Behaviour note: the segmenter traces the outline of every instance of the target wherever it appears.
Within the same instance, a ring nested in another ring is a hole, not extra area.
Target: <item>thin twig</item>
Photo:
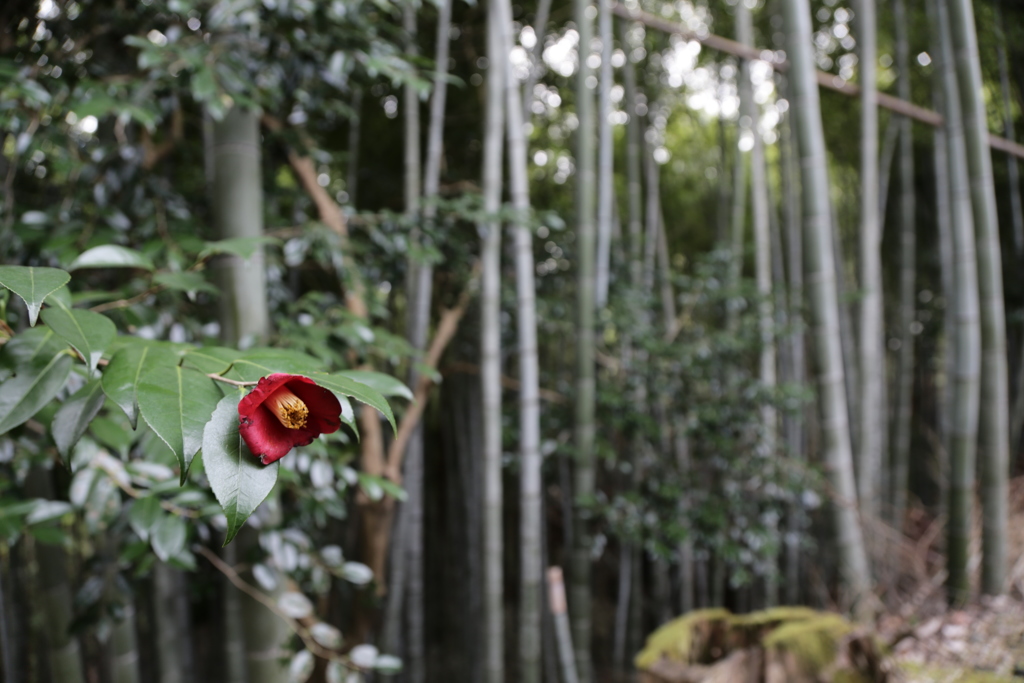
[[[313,638],[309,629],[282,611],[275,601],[262,591],[253,586],[243,579],[234,568],[226,563],[214,553],[204,546],[198,545],[193,549],[204,557],[238,589],[263,605],[283,621],[303,642],[307,650],[319,657],[328,661],[338,662],[350,670],[364,672],[364,669],[352,663],[348,657],[322,646]]]
[[[258,381],[242,381],[226,378],[216,373],[208,373],[207,376],[211,379],[238,387],[243,387],[254,386],[258,384]]]
[[[417,384],[413,402],[401,419],[396,437],[388,449],[385,469],[385,473],[389,479],[397,484],[401,484],[401,466],[407,445],[425,410],[432,381],[429,373],[422,373]],[[443,352],[457,331],[461,319],[476,289],[476,285],[480,270],[480,265],[478,261],[474,266],[469,285],[465,288],[454,308],[443,311],[424,363],[432,370],[436,370]]]

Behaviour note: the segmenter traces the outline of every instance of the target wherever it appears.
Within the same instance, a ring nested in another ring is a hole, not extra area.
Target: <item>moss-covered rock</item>
[[[667,660],[685,665],[716,665],[729,657],[736,668],[738,662],[757,663],[757,671],[747,672],[747,680],[784,683],[808,682],[867,683],[884,682],[889,677],[882,671],[880,650],[872,638],[859,633],[854,625],[839,614],[819,611],[804,607],[778,607],[745,615],[734,615],[723,609],[701,610],[689,613],[665,625],[650,635],[644,649],[634,658],[638,670],[650,670],[656,663]],[[742,658],[730,657],[739,652],[745,653]]]

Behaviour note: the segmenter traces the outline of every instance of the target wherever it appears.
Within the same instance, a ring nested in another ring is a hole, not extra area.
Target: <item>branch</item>
[[[264,606],[283,621],[303,642],[305,648],[318,657],[330,661],[336,661],[352,671],[365,671],[360,667],[354,665],[349,658],[334,651],[323,647],[312,636],[309,629],[282,611],[274,600],[262,591],[256,588],[240,577],[237,571],[205,546],[198,545],[194,547],[196,552],[204,557],[238,589]]]
[[[459,372],[467,374],[479,375],[480,371],[479,365],[460,361],[447,363],[442,370],[442,374],[446,375],[453,372]],[[567,402],[567,397],[563,394],[557,391],[543,388],[539,388],[539,397],[548,402],[561,404]],[[502,374],[500,381],[503,388],[512,391],[517,391],[521,388],[521,384],[519,380]]]
[[[216,373],[208,373],[207,376],[211,379],[238,387],[243,387],[254,386],[259,383],[256,381],[245,381],[233,380],[222,376]]]
[[[775,71],[785,73],[789,68],[789,62],[764,58],[773,52],[745,45],[733,40],[712,34],[701,35],[678,23],[637,10],[632,10],[617,2],[613,7],[613,12],[624,18],[673,35],[678,35],[687,40],[693,40],[713,49],[745,59],[766,61]],[[936,112],[882,92],[877,92],[877,101],[879,106],[933,127],[941,126],[944,118]],[[836,75],[822,71],[816,71],[818,85],[855,98],[861,94],[860,86],[845,80]],[[990,133],[988,140],[990,147],[1020,158],[1024,158],[1024,145]]]
[[[408,443],[426,408],[430,388],[433,383],[428,374],[424,373],[419,376],[413,401],[399,423],[398,432],[388,451],[385,472],[387,477],[397,484],[401,484],[401,466]],[[462,293],[455,307],[443,311],[425,360],[426,365],[436,370],[443,352],[454,336],[467,307],[476,289],[476,282],[479,275],[480,266],[478,261],[474,266],[470,282]]]

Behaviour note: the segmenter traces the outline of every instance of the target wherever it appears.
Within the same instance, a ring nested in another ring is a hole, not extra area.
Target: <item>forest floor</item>
[[[1024,681],[1024,477],[1011,481],[1011,500],[1009,526],[1007,594],[996,597],[980,596],[958,610],[948,607],[945,600],[942,544],[946,535],[942,518],[929,520],[919,511],[911,514],[911,534],[904,538],[898,560],[905,569],[896,584],[905,587],[896,608],[878,621],[878,639],[891,645],[891,661],[898,680],[910,683],[955,682],[987,683]],[[980,517],[976,520],[971,552],[972,584],[978,586],[981,555]]]

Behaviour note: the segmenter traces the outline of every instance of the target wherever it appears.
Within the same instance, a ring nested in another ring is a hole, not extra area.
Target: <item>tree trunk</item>
[[[501,206],[505,97],[504,93],[506,70],[500,67],[505,60],[501,0],[492,0],[488,8],[487,53],[493,66],[487,73],[486,114],[484,133],[483,177],[484,208],[488,222],[481,226],[483,237],[481,261],[481,383],[483,410],[483,556],[484,670],[486,683],[502,683],[504,676],[503,544],[502,539],[502,431],[500,329],[501,226],[496,216]]]
[[[969,0],[949,0],[950,22],[963,115],[968,169],[971,181],[972,205],[978,248],[978,268],[982,331],[981,468],[981,498],[983,505],[982,591],[987,594],[1000,594],[1004,591],[1007,557],[1006,544],[1008,509],[1009,425],[1005,319],[999,234],[983,87],[973,9]]]
[[[859,348],[860,374],[860,400],[858,452],[857,465],[859,502],[862,519],[872,525],[879,516],[878,474],[882,467],[882,444],[886,431],[887,418],[883,410],[882,399],[886,377],[882,296],[881,234],[879,208],[878,113],[876,83],[876,63],[877,37],[875,0],[860,0],[857,10],[861,100],[862,109],[860,175],[861,186],[859,243],[860,269]]]
[[[839,304],[837,291],[825,149],[819,97],[812,52],[810,9],[808,0],[786,0],[784,4],[788,49],[791,65],[792,105],[798,116],[803,194],[805,240],[807,247],[805,258],[810,297],[810,312],[815,341],[819,394],[818,398],[822,416],[823,458],[827,476],[833,490],[837,548],[843,580],[852,600],[859,610],[865,609],[870,598],[871,581],[864,542],[856,507],[856,493],[838,314]]]
[[[592,95],[586,79],[592,74],[587,64],[593,34],[592,21],[588,16],[588,9],[593,5],[587,0],[574,0],[574,17],[579,33],[580,61],[576,82],[578,127],[576,133],[577,157],[576,180],[576,240],[578,251],[577,274],[577,383],[575,425],[576,467],[574,473],[573,492],[575,502],[575,546],[572,552],[570,588],[570,607],[573,643],[576,653],[577,667],[581,683],[593,683],[591,653],[591,534],[588,505],[595,492],[595,407],[596,403],[594,274],[595,256],[595,190],[594,117]]]
[[[1010,458],[1007,373],[1006,324],[1002,302],[1002,265],[999,253],[999,235],[995,212],[995,191],[992,181],[992,162],[989,152],[978,45],[974,22],[974,12],[967,0],[948,0],[949,24],[956,70],[956,81],[964,117],[964,137],[967,156],[967,167],[971,180],[971,204],[978,247],[978,285],[981,314],[981,448],[982,553],[981,591],[996,595],[1004,590],[1007,559],[1007,509],[1009,504],[1008,473]],[[953,470],[952,477],[959,478],[964,472]],[[957,280],[956,288],[963,292],[961,281]]]

